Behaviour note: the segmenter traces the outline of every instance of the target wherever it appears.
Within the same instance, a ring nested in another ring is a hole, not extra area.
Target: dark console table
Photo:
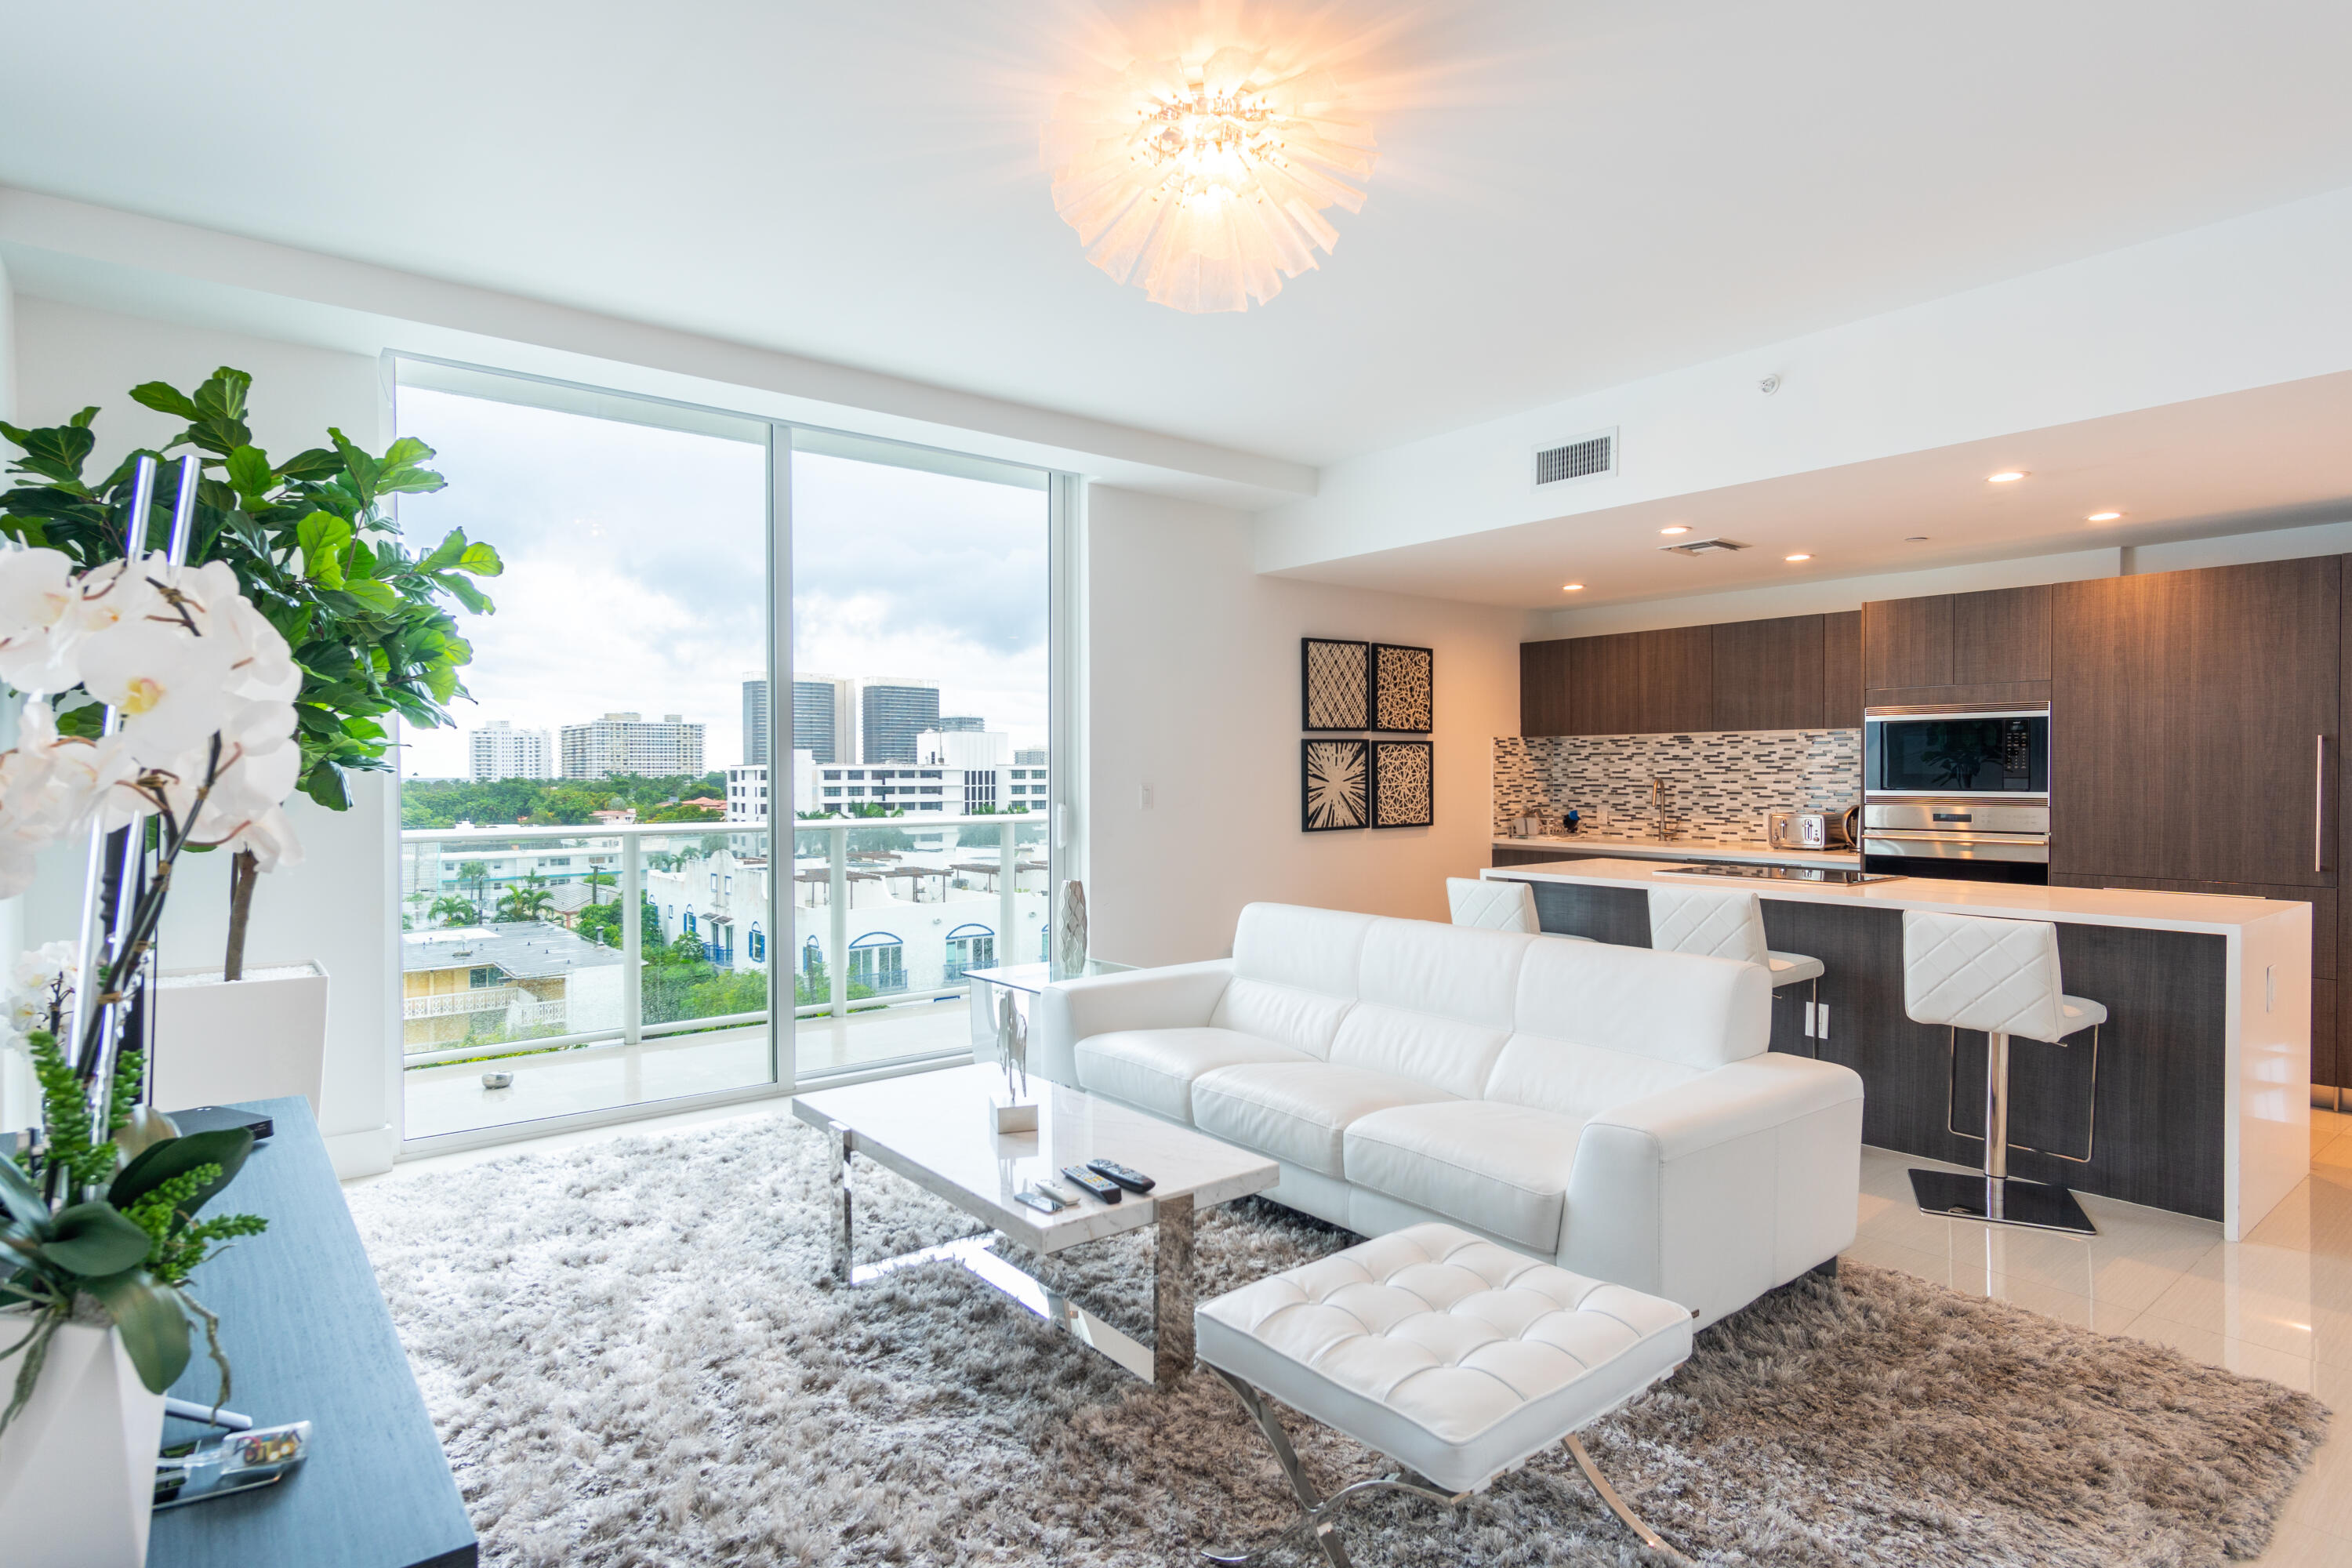
[[[162,1511],[154,1517],[148,1568],[474,1568],[478,1542],[306,1100],[299,1097],[255,1102],[247,1108],[273,1117],[276,1130],[213,1207],[262,1215],[271,1223],[266,1235],[241,1241],[196,1273],[194,1291],[221,1318],[223,1344],[236,1373],[231,1406],[266,1426],[306,1418],[314,1424],[312,1454],[286,1480],[261,1491]],[[196,1357],[172,1394],[207,1404],[216,1394],[216,1372],[199,1342]],[[196,1428],[167,1418],[165,1441],[184,1440]]]

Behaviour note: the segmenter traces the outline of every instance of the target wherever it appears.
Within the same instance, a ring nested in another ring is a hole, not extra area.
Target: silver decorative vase
[[[1056,978],[1068,978],[1083,974],[1087,963],[1088,937],[1087,902],[1082,883],[1075,879],[1061,882],[1054,919],[1052,972]]]

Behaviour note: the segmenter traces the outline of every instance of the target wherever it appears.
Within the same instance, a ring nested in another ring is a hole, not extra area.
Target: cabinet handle
[[[2315,873],[2324,873],[2326,869],[2325,808],[2326,793],[2325,759],[2326,736],[2323,733],[2315,736]]]

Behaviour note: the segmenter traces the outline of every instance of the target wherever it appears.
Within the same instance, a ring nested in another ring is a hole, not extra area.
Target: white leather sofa
[[[1040,995],[1034,1070],[1276,1158],[1282,1174],[1268,1197],[1370,1237],[1440,1218],[1572,1271],[1678,1301],[1707,1323],[1837,1255],[1855,1236],[1864,1085],[1853,1071],[1826,1061],[1768,1053],[1770,979],[1761,966],[1722,959],[1291,906],[1252,904],[1241,914],[1232,958],[1055,983]]]

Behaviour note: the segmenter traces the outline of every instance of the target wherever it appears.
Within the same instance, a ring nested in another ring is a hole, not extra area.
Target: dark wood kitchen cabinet
[[[2335,885],[2336,815],[2326,810],[2338,728],[2343,622],[2340,560],[2327,557],[2061,584],[2053,592],[2052,873],[2315,888]]]
[[[2052,589],[2035,586],[1868,603],[1863,610],[1864,682],[1870,702],[1883,704],[2047,700],[2052,669]]]
[[[1865,702],[1863,660],[1863,618],[1860,610],[1824,615],[1822,620],[1824,728],[1860,728]]]
[[[1524,643],[1520,646],[1520,734],[1529,737],[1576,734],[1573,709],[1574,684],[1570,678],[1570,639],[1556,639]]]
[[[1714,646],[1711,627],[1703,626],[1523,644],[1521,651],[1521,716],[1523,735],[1576,735],[1699,731],[1711,728]]]
[[[1820,615],[1715,625],[1711,629],[1712,719],[1708,727],[1716,731],[1819,729],[1823,725],[1823,618]]]

